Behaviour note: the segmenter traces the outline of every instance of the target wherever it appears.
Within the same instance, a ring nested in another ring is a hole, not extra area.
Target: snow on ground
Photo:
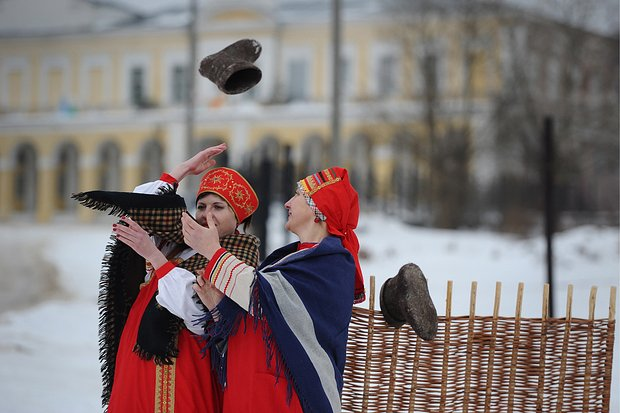
[[[89,225],[67,224],[39,225],[20,223],[3,223],[0,227],[0,285],[3,291],[0,297],[0,413],[79,413],[100,412],[100,385],[97,337],[97,294],[100,265],[110,233],[109,222]],[[407,226],[381,214],[365,214],[360,220],[358,234],[364,258],[361,263],[368,285],[368,276],[376,275],[377,292],[386,279],[395,275],[403,264],[410,262],[418,264],[427,276],[432,297],[440,315],[445,314],[446,286],[448,279],[454,282],[452,315],[468,314],[471,281],[478,281],[477,314],[492,315],[495,281],[502,281],[501,315],[514,316],[517,284],[525,282],[523,317],[540,317],[542,286],[545,280],[544,241],[542,237],[524,238],[481,231],[450,231]],[[589,289],[593,285],[598,286],[596,318],[608,317],[609,286],[619,286],[620,248],[618,229],[588,226],[574,229],[557,235],[554,245],[556,269],[555,316],[564,316],[567,285],[574,284],[573,317],[587,318]],[[287,241],[281,228],[284,214],[276,214],[270,221],[271,234],[267,249],[271,249]],[[617,389],[619,362],[614,357],[611,412],[619,412]],[[26,295],[28,306],[18,305]]]

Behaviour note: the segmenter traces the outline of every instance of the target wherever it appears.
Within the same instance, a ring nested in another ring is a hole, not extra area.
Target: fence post
[[[362,401],[362,411],[366,412],[368,407],[370,366],[374,333],[374,318],[375,296],[375,277],[370,275],[369,313],[368,324],[368,342],[366,350],[365,365]]]

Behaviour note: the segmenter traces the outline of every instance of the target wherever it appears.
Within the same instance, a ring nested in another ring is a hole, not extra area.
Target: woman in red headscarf
[[[118,240],[130,247],[147,261],[146,275],[126,319],[117,349],[113,346],[106,349],[117,352],[111,371],[114,377],[104,378],[104,404],[106,397],[105,385],[110,386],[108,413],[168,413],[213,413],[221,411],[221,388],[212,372],[209,353],[202,352],[196,334],[204,333],[202,327],[192,324],[193,318],[207,310],[196,298],[192,286],[196,279],[191,268],[182,268],[196,258],[197,251],[156,236],[152,237],[133,219],[122,217],[123,225],[115,223],[113,230]],[[213,234],[248,265],[258,265],[258,239],[253,235],[238,233],[237,226],[249,220],[258,207],[258,200],[254,191],[247,181],[236,171],[228,168],[215,168],[207,172],[202,179],[197,193],[195,225],[206,225],[208,214]],[[154,182],[141,185],[134,191],[143,194],[160,194],[167,191],[173,191],[185,176],[201,174],[215,164],[212,158],[227,148],[223,144],[203,150]]]
[[[212,215],[207,214],[207,227],[197,225],[188,215],[182,218],[185,242],[210,259],[203,277],[199,277],[195,289],[205,305],[223,299],[218,306],[218,320],[207,320],[204,337],[208,348],[216,347],[223,339],[227,340],[227,366],[222,408],[225,413],[242,412],[339,412],[346,352],[347,335],[353,304],[364,300],[363,279],[358,260],[359,245],[355,233],[359,214],[358,197],[350,183],[346,169],[335,167],[321,171],[298,182],[296,194],[284,204],[288,214],[286,229],[298,236],[299,241],[276,250],[259,266],[247,265],[220,244]],[[231,300],[241,309],[245,324],[236,330],[218,328],[218,323],[238,316],[237,310],[229,311],[221,304]]]

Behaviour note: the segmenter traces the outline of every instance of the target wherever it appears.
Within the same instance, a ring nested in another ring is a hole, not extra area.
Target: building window
[[[187,66],[179,64],[172,66],[172,80],[171,85],[172,88],[170,96],[172,97],[172,103],[179,104],[185,102],[187,94]]]
[[[88,72],[88,92],[87,103],[89,107],[96,108],[101,108],[104,104],[104,96],[105,92],[104,87],[104,67],[91,67]]]
[[[78,186],[78,152],[76,146],[72,144],[64,144],[60,151],[58,159],[57,180],[56,207],[60,210],[74,210],[76,203],[71,201],[71,194],[77,192]]]
[[[8,106],[9,110],[16,111],[20,110],[24,107],[23,92],[23,82],[25,78],[23,72],[18,70],[14,70],[16,71],[11,71],[7,77],[9,81],[6,83],[8,87]]]
[[[137,106],[141,106],[146,102],[145,95],[145,72],[143,67],[135,66],[130,69],[130,101],[133,105]]]
[[[141,181],[144,182],[153,181],[159,178],[164,169],[163,164],[163,150],[161,144],[157,141],[154,140],[149,142],[144,146],[142,154],[141,171]]]
[[[493,50],[494,43],[489,37],[475,37],[469,39],[463,40],[462,49],[463,47],[463,92],[465,96],[477,96],[486,95],[491,91],[493,72],[493,62],[489,54],[489,50]]]
[[[289,61],[288,68],[288,97],[290,101],[300,101],[307,100],[308,98],[309,74],[308,65],[305,59],[294,59]]]
[[[355,88],[354,79],[355,81],[354,68],[351,58],[341,57],[340,62],[341,65],[339,73],[340,73],[341,96],[346,99],[350,99],[355,97]]]
[[[14,182],[14,210],[21,212],[34,212],[36,203],[37,181],[37,155],[34,147],[28,144],[24,144],[17,149],[16,156]]]
[[[0,61],[0,84],[4,84],[0,91],[0,110],[7,110],[12,112],[16,112],[24,110],[28,107],[30,93],[33,86],[31,71],[29,63],[26,58],[4,56]]]
[[[115,191],[120,190],[120,159],[121,155],[118,147],[115,143],[109,142],[102,146],[99,156],[100,184],[100,190]]]
[[[433,53],[428,53],[421,57],[420,68],[419,90],[421,95],[425,96],[430,99],[436,98],[439,90],[438,79],[438,57]]]
[[[441,95],[447,91],[449,76],[446,63],[447,58],[446,53],[447,48],[444,39],[440,38],[431,38],[424,42],[417,44],[413,50],[413,96],[426,98],[431,100]]]
[[[62,69],[58,67],[48,69],[50,70],[47,73],[47,86],[46,95],[50,106],[49,109],[54,109],[59,108],[65,96],[63,96],[63,80],[64,78]]]
[[[397,92],[397,68],[398,60],[396,56],[392,55],[385,55],[380,57],[378,63],[377,82],[377,91],[378,97],[385,97],[394,96]]]

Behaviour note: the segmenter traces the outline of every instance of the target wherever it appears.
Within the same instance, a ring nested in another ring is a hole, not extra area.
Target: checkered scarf
[[[306,202],[314,213],[315,217],[321,221],[326,221],[327,219],[324,214],[320,211],[313,199],[311,197],[304,189],[298,181],[297,186],[297,188],[299,192],[303,195]]]
[[[145,260],[126,245],[111,236],[102,265],[98,302],[100,322],[99,327],[100,356],[103,388],[102,397],[102,405],[107,405],[111,392],[114,375],[116,356],[121,335],[131,307],[138,294],[140,284],[144,281],[145,269]],[[90,209],[106,211],[115,216],[128,215],[150,234],[178,245],[173,254],[177,254],[187,247],[183,241],[181,218],[183,212],[187,210],[184,200],[172,190],[162,189],[159,194],[146,194],[104,191],[92,191],[75,194],[71,197]],[[157,304],[154,295],[143,314],[134,351],[144,360],[152,360],[158,364],[172,364],[172,359],[178,355],[177,336],[184,322]],[[256,267],[259,263],[258,238],[252,235],[235,233],[220,239],[220,245],[249,265]],[[209,261],[199,253],[186,260],[176,265],[193,273],[204,268]]]

